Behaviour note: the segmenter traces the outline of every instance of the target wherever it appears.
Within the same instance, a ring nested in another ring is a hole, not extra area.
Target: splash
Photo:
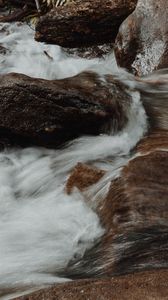
[[[71,57],[66,54],[62,50],[59,46],[53,45],[48,45],[43,43],[39,43],[34,40],[34,31],[28,25],[24,24],[17,23],[7,24],[9,23],[1,24],[0,22],[0,41],[1,45],[6,48],[6,54],[0,54],[0,62],[1,66],[0,70],[0,74],[10,73],[11,72],[22,73],[29,76],[47,79],[60,79],[68,77],[73,76],[85,70],[90,69],[100,64],[100,59],[90,59],[90,60],[79,58],[75,58]],[[104,61],[102,63],[108,65],[110,61],[110,58],[108,62]],[[109,65],[114,64],[114,58],[112,58],[112,62]]]
[[[115,136],[104,135],[96,137],[85,137],[77,139],[65,149],[59,150],[49,150],[41,148],[30,148],[22,150],[21,149],[6,151],[0,154],[0,270],[0,288],[8,288],[12,286],[26,286],[46,284],[62,281],[56,274],[61,270],[65,269],[69,261],[76,257],[80,258],[88,248],[92,247],[95,241],[100,238],[104,231],[101,227],[97,216],[85,202],[81,194],[76,191],[70,196],[66,195],[64,191],[64,185],[68,175],[78,161],[87,162],[91,162],[97,166],[102,166],[107,172],[106,176],[102,180],[97,187],[97,194],[106,189],[111,179],[119,175],[119,170],[128,160],[122,158],[128,155],[130,150],[137,142],[141,137],[146,129],[146,118],[137,93],[133,98],[133,102],[129,114],[129,122],[125,129],[119,134]],[[115,162],[110,162],[110,158],[118,157]]]
[[[71,196],[66,195],[64,191],[65,183],[73,167],[79,162],[88,162],[107,171],[102,180],[89,191],[93,202],[101,195],[105,193],[111,180],[119,175],[121,167],[130,159],[130,151],[144,134],[147,129],[147,122],[146,115],[140,100],[140,93],[133,90],[130,93],[132,97],[132,103],[128,111],[128,123],[122,131],[115,135],[102,135],[95,137],[84,136],[75,140],[61,150],[50,150],[42,148],[12,149],[0,153],[0,290],[6,289],[28,287],[49,284],[68,279],[58,278],[57,273],[64,270],[71,259],[82,257],[85,251],[93,246],[96,240],[102,236],[104,231],[95,212],[85,202],[79,191],[75,191]],[[64,54],[60,47],[36,43],[33,39],[33,32],[27,25],[23,25],[19,24],[1,24],[0,35],[1,43],[6,49],[6,54],[1,54],[0,59],[1,65],[0,74],[12,72],[23,73],[30,76],[51,79],[59,79],[75,75],[84,70],[95,70],[103,78],[104,74],[116,72],[116,76],[129,87],[134,85],[134,79],[126,73],[117,69],[113,53],[104,60],[96,59],[89,60],[78,58],[72,58]]]

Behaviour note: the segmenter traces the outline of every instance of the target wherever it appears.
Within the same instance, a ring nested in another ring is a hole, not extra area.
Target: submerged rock
[[[117,34],[119,26],[126,17],[134,10],[137,0],[117,0],[113,1],[109,0],[89,0],[76,0],[75,3],[64,7],[59,7],[52,10],[49,13],[42,17],[37,25],[35,39],[39,41],[55,44],[65,47],[75,48],[78,47],[84,47],[106,43],[113,42]]]
[[[116,56],[119,66],[126,68],[130,71],[139,76],[148,74],[157,69],[164,68],[168,67],[168,25],[167,21],[168,15],[168,0],[161,0],[157,1],[153,0],[139,0],[137,6],[135,10],[124,22],[121,26],[116,40],[115,49]]]
[[[113,43],[110,44],[98,45],[90,47],[78,48],[63,48],[63,51],[69,55],[69,56],[74,57],[80,57],[88,59],[99,58],[105,58],[107,54],[108,55],[113,52]]]
[[[96,183],[102,178],[105,173],[105,171],[99,169],[92,166],[87,165],[82,163],[78,163],[73,170],[69,178],[68,179],[66,186],[66,191],[69,195],[72,192],[74,187],[76,187],[81,191],[92,185]]]
[[[5,53],[6,55],[7,49],[0,44],[0,54],[4,55]]]
[[[27,76],[15,73],[0,76],[0,137],[7,137],[11,140],[22,145],[28,145],[33,144],[54,147],[70,139],[78,136],[82,134],[97,134],[110,131],[111,129],[115,132],[123,128],[127,120],[127,111],[132,98],[127,94],[123,85],[115,80],[110,76],[105,76],[101,78],[95,73],[89,72],[85,72],[76,76],[61,80],[47,80],[31,78]]]

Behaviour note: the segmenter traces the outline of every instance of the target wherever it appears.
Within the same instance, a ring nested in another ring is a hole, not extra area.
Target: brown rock
[[[30,295],[20,297],[14,299],[16,300],[78,300],[129,300],[133,299],[144,300],[160,300],[167,299],[168,291],[168,285],[167,281],[168,277],[168,270],[163,270],[161,271],[156,271],[140,273],[124,276],[103,280],[80,280],[63,284],[59,284],[49,288],[41,290]]]
[[[124,126],[127,119],[127,109],[129,109],[130,97],[125,91],[125,88],[118,82],[113,79],[112,76],[106,76],[102,81],[96,73],[86,72],[73,77],[61,80],[50,81],[46,80],[31,78],[27,76],[19,74],[9,74],[0,77],[0,137],[7,137],[11,140],[23,145],[28,144],[35,144],[53,147],[70,139],[82,134],[98,134],[114,127],[114,131],[120,130]]]
[[[166,138],[167,132],[163,131],[152,133],[152,134],[141,141],[137,147],[137,151],[146,151],[141,155],[134,158],[123,169],[119,178],[115,179],[112,183],[108,194],[105,200],[101,202],[98,212],[106,231],[102,239],[97,241],[93,247],[84,254],[84,257],[76,261],[71,261],[67,267],[60,275],[69,277],[74,279],[85,278],[92,278],[87,280],[80,280],[51,287],[17,299],[17,300],[60,299],[91,299],[102,299],[106,300],[115,299],[167,299],[168,287],[167,283],[168,273],[168,207],[167,203],[168,187],[168,144],[166,147]],[[164,151],[157,141],[165,140]],[[101,279],[93,280],[94,277],[101,277]],[[151,145],[155,145],[151,152],[150,151]],[[128,274],[123,276],[120,274]]]
[[[160,130],[158,138],[157,133],[152,134],[141,141],[138,146],[139,155],[131,160],[123,169],[120,176],[112,182],[109,192],[106,198],[100,202],[97,212],[106,231],[101,240],[98,240],[94,247],[86,251],[84,257],[77,261],[71,261],[67,267],[61,275],[76,279],[82,278],[111,276],[125,274],[153,269],[168,268],[168,194],[168,145],[166,141],[167,132]],[[164,145],[158,145],[164,140]],[[153,144],[155,148],[152,149]]]
[[[143,153],[141,154],[152,152],[158,150],[163,150],[168,149],[168,131],[166,130],[154,130],[150,135],[145,137],[138,143],[137,147],[137,151]]]
[[[167,71],[162,70],[155,72],[151,75],[140,79],[141,78],[136,78],[137,86],[137,91],[138,89],[141,95],[141,100],[145,109],[146,113],[147,114],[150,127],[150,129],[155,130],[168,130],[168,80]]]
[[[168,15],[168,0],[161,0],[157,1],[153,0],[139,0],[137,6],[135,10],[124,22],[121,26],[116,41],[115,49],[117,61],[120,66],[126,68],[130,71],[139,76],[144,75],[150,73],[154,70],[168,67],[168,25],[167,21]]]
[[[132,12],[135,7],[137,0],[112,0],[89,0],[76,0],[74,4],[63,7],[56,8],[52,10],[46,15],[42,17],[37,25],[35,38],[36,40],[59,45],[65,47],[75,48],[78,47],[84,47],[106,43],[113,42],[117,34],[119,26],[126,17]]]
[[[7,15],[3,15],[1,16],[0,14],[0,22],[9,22],[20,21],[26,17],[26,16],[30,15],[30,11],[28,7],[28,6],[25,5],[22,9],[18,8],[20,9],[15,10]]]
[[[67,182],[66,186],[66,190],[69,195],[72,191],[74,187],[76,187],[81,191],[94,184],[98,182],[102,177],[105,173],[105,171],[101,170],[98,169],[92,166],[88,166],[88,165],[82,163],[78,163],[74,169],[73,170]]]

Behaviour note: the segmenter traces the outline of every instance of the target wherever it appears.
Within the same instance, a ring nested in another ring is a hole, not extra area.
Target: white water
[[[42,148],[15,149],[0,153],[0,288],[9,288],[17,286],[45,284],[61,281],[57,275],[57,271],[64,269],[70,260],[76,257],[82,257],[85,250],[93,245],[95,240],[101,236],[104,231],[101,227],[97,216],[85,202],[82,195],[76,189],[71,196],[67,196],[64,191],[65,183],[70,172],[77,162],[89,162],[108,171],[103,179],[89,191],[95,202],[97,196],[106,191],[111,179],[119,175],[120,169],[129,159],[129,153],[146,131],[147,125],[146,117],[138,92],[132,92],[132,104],[128,113],[129,121],[124,130],[115,136],[103,135],[96,137],[80,137],[61,150],[49,150]],[[5,56],[1,54],[0,59],[1,66],[0,73],[18,72],[37,77],[51,79],[68,77],[87,69],[97,70],[103,76],[107,71],[112,73],[117,71],[113,55],[102,61],[97,59],[89,60],[69,57],[62,53],[60,47],[36,43],[33,39],[33,31],[25,25],[19,26],[6,24],[1,26],[0,37],[0,43],[9,50]],[[125,82],[130,80],[125,73],[119,75]],[[44,53],[44,49],[54,59],[50,60]],[[5,27],[5,32],[1,29]]]
[[[15,24],[0,24],[0,43],[2,43],[4,47],[8,49],[10,53],[4,58],[2,55],[0,60],[1,64],[0,73],[5,73],[14,72],[21,73],[25,74],[29,76],[42,78],[49,79],[58,79],[67,77],[75,75],[93,65],[98,63],[96,59],[90,61],[85,59],[78,59],[67,57],[61,50],[59,46],[51,45],[46,45],[42,43],[38,43],[35,41],[33,36],[34,34],[33,30],[27,25],[18,26],[14,23]],[[53,60],[48,58],[43,51],[46,51]],[[7,36],[3,30],[4,27],[8,32]]]

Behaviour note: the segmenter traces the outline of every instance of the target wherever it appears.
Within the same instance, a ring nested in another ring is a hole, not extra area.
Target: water
[[[136,84],[132,76],[117,68],[113,54],[109,55],[105,60],[95,59],[90,60],[69,57],[61,51],[60,47],[38,43],[33,40],[33,32],[27,25],[23,25],[17,24],[0,24],[0,42],[7,50],[6,55],[0,54],[0,60],[1,66],[0,73],[17,72],[36,77],[50,79],[59,79],[75,75],[84,70],[93,70],[98,72],[103,80],[103,74],[112,73],[131,88],[132,103],[128,112],[128,122],[123,130],[115,135],[102,135],[95,137],[84,136],[75,140],[63,149],[59,150],[52,150],[36,147],[24,149],[16,149],[6,150],[0,153],[0,290],[7,289],[27,287],[40,286],[69,279],[57,276],[58,270],[64,270],[71,259],[82,257],[85,251],[93,246],[96,240],[100,238],[104,232],[97,215],[92,208],[96,207],[97,199],[106,193],[111,179],[119,176],[121,168],[131,159],[130,151],[147,131],[147,118],[140,99],[140,95],[138,91],[133,90]],[[87,191],[92,199],[90,204],[86,203],[84,197],[79,191],[75,190],[72,195],[65,195],[65,183],[71,171],[78,161],[92,164],[107,171],[102,180]],[[52,60],[45,55],[44,50],[48,53]]]
[[[25,74],[29,76],[42,78],[49,79],[59,79],[64,78],[75,75],[84,70],[98,63],[97,59],[88,60],[84,59],[80,59],[71,58],[67,56],[63,52],[59,46],[51,45],[46,45],[42,43],[37,43],[34,39],[34,31],[27,25],[14,24],[0,24],[0,43],[2,43],[4,47],[8,49],[8,54],[5,59],[2,55],[0,59],[1,64],[0,73],[5,73],[14,72],[21,73]],[[45,53],[46,52],[52,59],[49,58]]]

